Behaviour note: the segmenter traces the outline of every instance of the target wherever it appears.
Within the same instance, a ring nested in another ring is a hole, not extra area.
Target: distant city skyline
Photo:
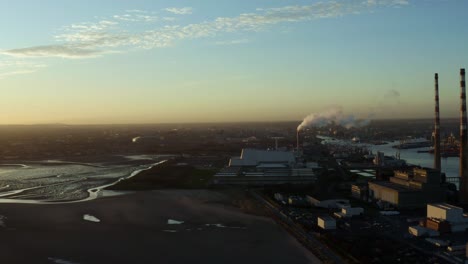
[[[439,73],[441,118],[457,117],[459,112],[459,69],[468,67],[468,2],[459,0],[356,0],[316,1],[312,0],[234,1],[221,0],[191,1],[112,1],[66,1],[60,0],[32,1],[21,0],[0,2],[0,86],[3,90],[0,105],[0,124],[29,124],[52,123],[80,124],[233,122],[254,121],[300,121],[309,114],[339,107],[344,113],[365,119],[408,118],[432,118],[434,114],[434,73]]]

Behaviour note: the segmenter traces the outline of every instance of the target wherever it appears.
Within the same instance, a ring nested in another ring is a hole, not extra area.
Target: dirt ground
[[[245,213],[232,204],[232,198],[227,193],[204,190],[163,190],[137,192],[121,196],[107,197],[92,201],[75,203],[39,205],[23,204],[0,204],[0,237],[0,263],[7,263],[173,263],[320,263],[317,259],[270,219]],[[255,206],[240,196],[233,200],[246,209],[255,211]],[[85,213],[100,219],[99,223],[82,220]],[[184,221],[179,224],[168,224],[168,220]]]

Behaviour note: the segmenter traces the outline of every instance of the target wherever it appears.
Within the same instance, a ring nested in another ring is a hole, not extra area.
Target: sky
[[[336,108],[360,118],[433,118],[434,73],[439,72],[441,111],[442,118],[459,116],[459,69],[468,66],[468,0],[255,0],[243,1],[221,0],[180,1],[126,0],[30,0],[0,1],[0,86],[3,91],[0,101],[0,124],[31,124],[54,123],[83,124],[220,122],[301,120],[307,115]]]

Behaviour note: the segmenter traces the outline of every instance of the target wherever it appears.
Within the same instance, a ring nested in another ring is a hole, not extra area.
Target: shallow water
[[[158,164],[161,158],[155,155],[154,158],[143,157],[144,165],[107,165],[99,163],[82,164],[80,163],[71,163],[64,161],[51,161],[33,162],[22,164],[11,164],[0,167],[0,202],[36,203],[49,202],[61,202],[94,199],[101,195],[102,189],[115,183],[120,180],[134,176],[140,172]],[[132,155],[128,160],[137,160]]]
[[[400,154],[400,158],[407,161],[407,163],[417,165],[424,167],[428,167],[432,168],[434,163],[434,156],[429,153],[418,153],[417,150],[428,150],[428,148],[403,149],[399,150],[391,147],[399,144],[399,141],[395,141],[384,145],[377,145],[354,143],[350,141],[344,140],[336,140],[329,137],[319,137],[324,139],[324,143],[329,144],[343,144],[353,146],[362,146],[366,147],[370,150],[375,154],[379,151],[384,152],[386,156],[395,156],[398,151]],[[449,157],[445,158],[442,158],[441,162],[442,168],[442,172],[445,172],[447,177],[458,177],[459,161],[459,157]]]

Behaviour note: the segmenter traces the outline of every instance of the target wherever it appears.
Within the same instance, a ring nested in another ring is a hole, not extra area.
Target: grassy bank
[[[197,189],[206,188],[210,182],[216,171],[212,169],[201,169],[188,165],[178,165],[178,161],[174,160],[170,160],[149,170],[144,171],[129,179],[119,182],[119,183],[108,188],[110,190],[148,190],[173,188],[180,189]]]

